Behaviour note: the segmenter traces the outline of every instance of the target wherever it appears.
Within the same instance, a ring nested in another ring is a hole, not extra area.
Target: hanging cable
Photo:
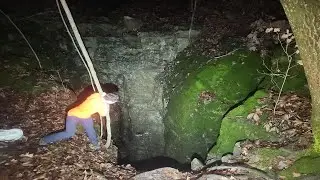
[[[96,89],[95,89],[92,76],[87,64],[86,63],[83,57],[83,56],[79,50],[79,49],[76,44],[72,35],[66,23],[61,10],[60,5],[58,0],[56,0],[56,2],[59,12],[60,15],[64,25],[67,31],[67,32],[69,35],[76,50],[80,57],[80,58],[85,66],[88,72],[90,79],[91,84],[94,91],[96,91]]]
[[[64,10],[69,22],[72,29],[75,37],[77,41],[85,60],[87,63],[88,68],[92,76],[92,78],[94,82],[101,97],[102,99],[104,93],[102,89],[99,81],[94,68],[92,62],[88,53],[82,40],[79,32],[77,28],[71,13],[67,4],[65,0],[60,0],[60,2]],[[107,140],[106,147],[107,148],[110,146],[111,142],[111,134],[110,117],[109,113],[110,107],[110,105],[106,103],[105,102],[105,107],[107,108],[104,108],[106,117]],[[102,122],[102,118],[100,118],[101,128],[103,124]]]

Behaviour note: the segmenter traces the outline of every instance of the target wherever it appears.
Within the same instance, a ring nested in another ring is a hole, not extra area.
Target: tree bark
[[[314,139],[314,150],[320,153],[320,0],[281,0],[281,2],[291,26],[299,49],[307,79],[311,95],[312,105],[312,113],[311,122]]]

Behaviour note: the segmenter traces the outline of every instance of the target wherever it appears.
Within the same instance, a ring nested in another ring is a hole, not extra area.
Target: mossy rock
[[[285,157],[286,159],[290,157],[289,156],[295,153],[282,148],[279,149],[275,148],[261,148],[257,149],[253,150],[254,151],[249,153],[253,155],[250,155],[250,157],[255,156],[256,158],[255,157],[251,163],[251,159],[248,160],[250,161],[246,163],[249,164],[249,165],[262,170],[265,171],[269,171],[272,166],[278,161],[279,157]]]
[[[295,161],[293,165],[286,169],[280,172],[280,175],[284,177],[289,180],[294,179],[302,179],[303,176],[308,175],[308,176],[312,175],[318,177],[315,179],[319,179],[320,175],[320,156],[319,154],[315,155],[316,154],[302,157],[296,161]]]
[[[241,105],[237,107],[228,113],[223,120],[221,125],[220,132],[216,145],[210,150],[209,154],[213,155],[217,157],[220,157],[225,154],[233,152],[233,149],[236,142],[248,139],[253,140],[259,139],[262,140],[273,140],[273,141],[277,140],[277,135],[266,131],[263,126],[263,118],[259,119],[262,121],[259,126],[247,120],[247,115],[257,108],[262,106],[263,104],[259,103],[259,99],[264,97],[268,94],[262,91],[257,91],[253,96],[249,98]]]
[[[277,173],[273,170],[281,168],[284,168],[289,165],[289,163],[298,159],[305,154],[305,150],[301,150],[297,151],[296,149],[292,149],[288,147],[277,148],[267,147],[264,147],[260,148],[254,148],[250,149],[246,158],[249,160],[245,163],[252,167],[268,172],[273,173]]]
[[[168,87],[173,89],[167,90],[169,102],[168,103],[166,116],[164,120],[165,128],[165,141],[166,145],[165,150],[166,155],[184,163],[190,162],[193,157],[198,157],[205,158],[209,149],[215,144],[220,131],[220,126],[223,118],[227,112],[237,104],[245,99],[251,92],[255,91],[257,87],[263,78],[263,75],[257,72],[263,68],[261,57],[256,53],[243,50],[238,50],[234,52],[218,59],[201,56],[181,56],[176,59],[176,63],[169,78]]]

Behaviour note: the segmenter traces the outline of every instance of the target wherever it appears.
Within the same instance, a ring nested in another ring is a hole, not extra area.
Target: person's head
[[[108,104],[113,104],[119,101],[119,96],[117,94],[111,93],[104,93],[103,96],[104,101]]]

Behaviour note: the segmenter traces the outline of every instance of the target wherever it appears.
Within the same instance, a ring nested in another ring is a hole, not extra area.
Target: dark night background
[[[112,11],[118,8],[123,8],[124,11],[130,11],[131,8],[137,10],[139,9],[144,12],[148,11],[161,14],[162,15],[174,15],[174,10],[177,14],[180,11],[187,11],[190,6],[190,0],[126,0],[109,1],[99,0],[68,0],[67,2],[69,6],[74,8],[79,13],[94,15],[101,15],[106,16]],[[214,10],[229,11],[227,10],[240,11],[245,15],[256,16],[256,18],[262,17],[268,15],[270,16],[281,17],[285,16],[280,3],[278,0],[241,0],[237,1],[227,0],[199,0],[197,4],[199,12],[201,9],[205,9],[209,15],[210,11]],[[53,0],[34,0],[30,1],[26,0],[12,0],[10,1],[1,1],[0,6],[3,11],[10,14],[16,14],[25,15],[40,12],[50,8],[56,8],[56,2]],[[140,11],[136,11],[137,16],[139,12]]]

